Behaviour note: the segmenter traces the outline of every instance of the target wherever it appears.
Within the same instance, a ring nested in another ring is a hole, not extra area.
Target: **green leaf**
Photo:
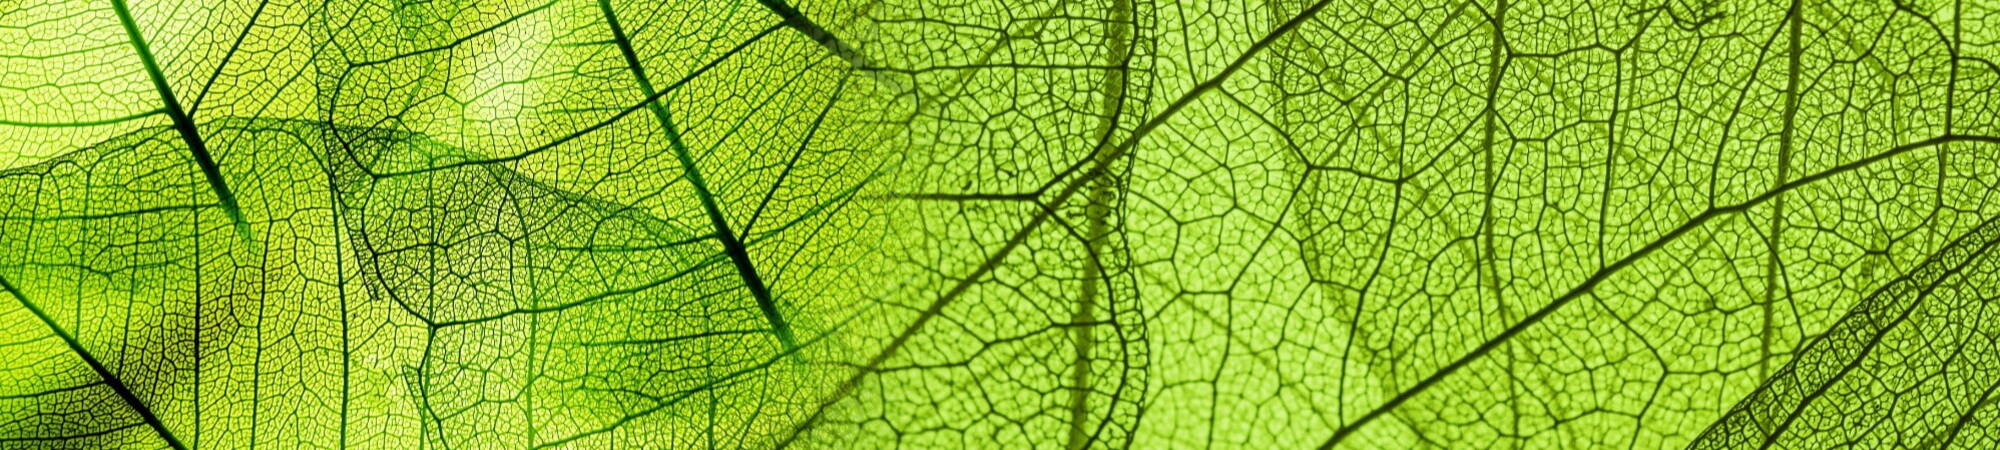
[[[64,152],[14,151],[0,180],[0,278],[7,285],[5,375],[0,377],[0,442],[33,446],[302,447],[473,447],[736,446],[770,441],[804,412],[826,375],[804,362],[844,351],[834,333],[855,316],[863,279],[853,277],[882,218],[857,195],[886,167],[879,151],[859,146],[890,130],[874,122],[871,105],[885,95],[760,4],[716,4],[693,10],[638,2],[454,3],[450,4],[177,4],[29,5],[5,18],[31,36],[9,52],[35,61],[24,108],[6,108],[9,138],[59,140],[86,128],[98,138]],[[129,113],[110,104],[36,105],[68,94],[131,98]],[[123,121],[74,121],[64,108],[96,113],[95,106]],[[101,43],[74,54],[47,49]]]
[[[2000,31],[1994,6],[1966,1],[1472,2],[933,0],[800,1],[450,0],[415,2],[219,0],[0,1],[0,353],[0,447],[725,448],[1695,447],[1700,448],[1993,447],[1992,277],[2000,179]]]

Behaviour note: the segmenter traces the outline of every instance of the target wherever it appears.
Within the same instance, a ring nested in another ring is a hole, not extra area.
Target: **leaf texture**
[[[1697,2],[1477,1],[862,0],[858,1],[370,0],[0,0],[0,383],[0,448],[1667,448],[1993,447],[1992,248],[1999,237],[2000,8],[1973,1],[1730,0]]]

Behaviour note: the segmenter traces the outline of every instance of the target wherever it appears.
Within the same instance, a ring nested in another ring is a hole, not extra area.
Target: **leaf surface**
[[[0,3],[0,336],[0,447],[644,448],[1066,448],[1411,447],[1980,448],[1992,445],[1991,299],[2000,141],[2000,11],[1979,2],[1734,1],[1696,2],[1262,0],[1246,2],[900,0],[802,1],[444,0],[421,2],[230,0]]]

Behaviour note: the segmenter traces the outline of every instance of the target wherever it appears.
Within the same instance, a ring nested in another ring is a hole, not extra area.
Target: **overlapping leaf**
[[[1864,298],[1997,211],[1991,201],[1995,124],[1990,9],[1972,4],[1837,2],[1494,2],[1046,3],[1001,8],[992,3],[916,1],[877,4],[865,29],[886,41],[866,49],[892,73],[906,74],[921,99],[904,144],[929,157],[899,173],[906,235],[936,243],[908,256],[931,286],[889,297],[890,330],[792,442],[940,447],[971,446],[1247,447],[1280,444],[1397,448],[1413,446],[1662,447],[1689,443]],[[1939,430],[1935,420],[1911,431],[1843,429],[1876,443]],[[1829,431],[1859,402],[1801,418]],[[1980,392],[1953,388],[1956,405]]]
[[[735,446],[772,440],[810,405],[822,376],[804,362],[842,347],[831,335],[855,314],[844,306],[859,298],[878,215],[856,202],[887,161],[863,143],[881,130],[871,114],[881,93],[761,4],[668,5],[601,2],[379,4],[359,2],[261,4],[29,5],[6,19],[24,31],[18,56],[38,61],[15,87],[36,96],[9,96],[10,142],[27,144],[4,174],[1,276],[8,281],[8,362],[0,438],[30,446],[357,447]],[[91,121],[67,110],[125,115],[118,121]],[[53,153],[84,131],[97,141]]]
[[[0,386],[0,442],[21,446],[666,447],[1628,447],[1988,446],[1992,377],[1982,351],[2000,125],[1994,8],[1977,2],[1233,2],[886,0],[853,3],[534,1],[336,2],[34,3],[0,12],[10,69],[0,72],[0,133],[0,274],[15,305],[0,308],[7,360]]]

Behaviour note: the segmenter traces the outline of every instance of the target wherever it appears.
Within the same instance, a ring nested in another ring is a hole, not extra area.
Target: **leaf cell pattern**
[[[1664,448],[1989,448],[2000,444],[2000,337],[1986,312],[2000,293],[2000,63],[2000,5],[1968,0],[1530,1],[787,0],[651,2],[620,0],[0,0],[0,448]]]

